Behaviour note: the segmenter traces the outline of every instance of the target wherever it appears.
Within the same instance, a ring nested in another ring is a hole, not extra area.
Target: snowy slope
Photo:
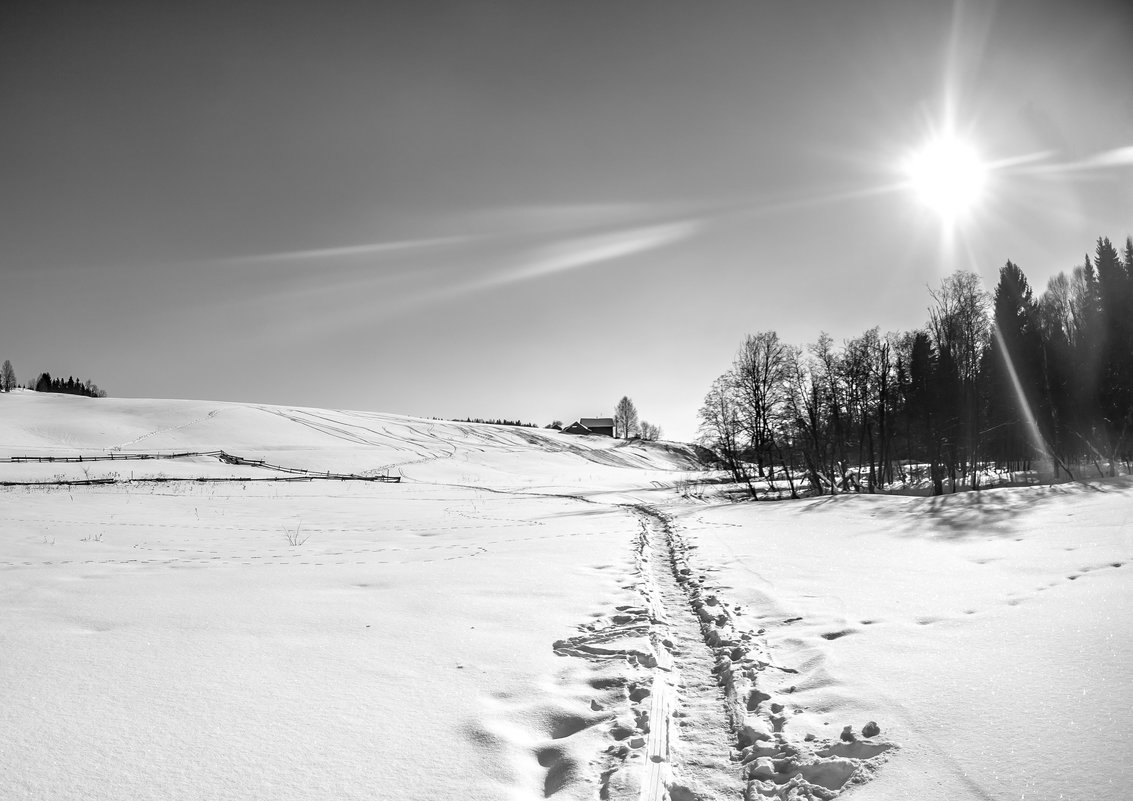
[[[707,507],[682,514],[684,534],[698,547],[694,564],[707,570],[729,600],[744,607],[751,626],[761,629],[775,661],[798,673],[764,673],[764,691],[787,704],[789,735],[819,734],[874,721],[902,750],[857,797],[864,799],[1122,798],[1133,785],[1133,769],[1126,755],[1133,744],[1133,686],[1131,628],[1133,624],[1133,484],[1126,478],[1089,485],[1001,489],[937,498],[846,496],[787,503]]]
[[[560,496],[674,479],[691,466],[684,451],[555,434],[371,414],[197,402],[91,399],[17,393],[0,397],[0,456],[153,453],[218,449],[296,467],[359,473],[381,470],[403,475],[402,483],[184,483],[0,488],[0,783],[7,798],[527,798],[559,785],[565,794],[591,795],[598,780],[588,763],[600,753],[624,686],[616,682],[595,689],[589,663],[556,655],[552,645],[613,608],[641,602],[626,578],[633,573],[637,519],[615,507]],[[230,477],[233,468],[210,459],[0,465],[0,480],[148,475]]]
[[[1132,781],[1122,755],[1130,744],[1129,627],[1130,485],[1119,481],[1094,486],[1005,490],[939,499],[865,497],[732,506],[696,502],[675,489],[696,472],[695,455],[686,448],[372,413],[189,401],[90,399],[18,393],[0,396],[0,482],[115,478],[113,485],[0,486],[0,784],[13,799],[607,798],[620,799],[779,797],[941,798],[1109,797]],[[400,481],[264,481],[278,473],[203,457],[143,461],[121,457],[215,450],[301,470],[400,477]],[[81,455],[84,462],[11,463],[8,456]],[[129,481],[157,477],[241,481]],[[880,724],[880,735],[861,734],[868,721]],[[838,738],[850,724],[856,743]]]

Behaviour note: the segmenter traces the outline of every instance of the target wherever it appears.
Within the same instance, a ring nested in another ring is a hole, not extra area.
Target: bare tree
[[[954,491],[957,485],[956,471],[959,466],[961,481],[970,466],[972,489],[978,488],[978,472],[976,466],[979,459],[980,429],[979,383],[984,355],[990,344],[989,296],[982,288],[979,277],[974,273],[958,271],[943,280],[939,290],[930,292],[935,305],[929,309],[929,331],[946,372],[951,374],[951,380],[957,414],[948,446],[949,467]]]
[[[834,459],[831,448],[829,419],[825,413],[827,403],[819,358],[812,355],[805,357],[799,348],[793,347],[788,350],[788,359],[786,368],[785,399],[786,412],[792,424],[796,446],[802,457],[808,479],[814,491],[821,495],[828,489],[832,495],[837,492],[832,470]]]
[[[734,374],[729,370],[714,381],[699,412],[701,437],[703,443],[718,454],[725,468],[732,474],[733,480],[745,483],[751,498],[755,499],[757,495],[742,457],[740,441],[742,426],[740,406],[737,400],[736,382]]]
[[[662,432],[660,427],[646,421],[642,420],[640,424],[640,439],[648,441],[656,441],[660,439]]]
[[[747,336],[738,351],[733,366],[745,430],[756,457],[758,474],[767,478],[771,490],[776,491],[774,483],[776,460],[781,465],[784,477],[788,483],[792,497],[796,497],[793,479],[783,446],[784,440],[787,369],[790,358],[790,348],[780,340],[776,332],[770,331]]]
[[[850,430],[856,433],[858,475],[854,482],[859,485],[862,465],[868,466],[867,487],[869,492],[875,492],[879,484],[893,480],[888,449],[890,439],[889,410],[892,386],[895,380],[891,351],[898,335],[881,336],[875,326],[859,337],[846,341],[839,363],[845,390],[846,413]]]
[[[639,423],[638,413],[634,404],[626,395],[616,405],[614,414],[615,436],[628,439],[638,433]]]
[[[9,392],[17,386],[17,381],[13,366],[10,361],[6,359],[0,367],[0,391]]]
[[[817,341],[808,347],[812,358],[811,379],[817,388],[817,402],[820,406],[822,414],[827,417],[827,440],[829,444],[829,461],[828,476],[837,480],[842,491],[850,491],[849,458],[847,447],[849,427],[843,365],[831,337],[825,332],[821,332]]]
[[[756,458],[758,476],[763,477],[767,471],[773,473],[771,458],[772,440],[771,423],[782,378],[783,363],[786,347],[778,338],[776,332],[762,332],[746,337],[736,354],[733,365],[733,370],[745,429]]]

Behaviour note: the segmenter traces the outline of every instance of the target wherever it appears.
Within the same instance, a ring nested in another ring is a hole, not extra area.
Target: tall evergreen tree
[[[999,462],[1009,462],[1014,469],[1025,469],[1037,446],[1026,422],[1028,414],[1036,420],[1048,420],[1046,395],[1043,391],[1043,350],[1037,303],[1025,275],[1018,266],[1008,261],[1000,272],[1000,279],[994,294],[994,318],[996,335],[991,342],[991,358],[988,364],[988,407],[990,430]]]
[[[1095,259],[1103,341],[1100,349],[1098,401],[1105,425],[1108,457],[1112,460],[1123,449],[1133,417],[1133,278],[1120,258],[1116,249],[1108,238],[1098,238]]]
[[[927,332],[921,331],[915,334],[910,354],[909,375],[905,399],[905,410],[911,422],[911,442],[914,446],[911,455],[912,461],[928,464],[934,495],[943,494],[944,454],[949,428],[945,425],[947,404],[941,393],[947,383],[940,374],[939,363]]]

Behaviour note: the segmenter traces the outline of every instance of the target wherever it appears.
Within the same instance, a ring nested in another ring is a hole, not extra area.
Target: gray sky
[[[42,371],[93,379],[116,396],[189,397],[355,408],[438,416],[522,417],[537,423],[607,413],[624,393],[671,437],[692,437],[699,403],[746,333],[769,329],[800,345],[826,330],[839,341],[873,326],[906,330],[924,323],[929,287],[957,267],[974,269],[992,286],[1005,259],[1019,263],[1039,291],[1051,275],[1077,264],[1099,234],[1121,241],[1133,231],[1133,167],[1133,83],[1133,11],[1125,2],[607,2],[218,3],[16,2],[0,8],[0,358],[11,358],[22,382]],[[957,128],[995,169],[979,207],[947,237],[937,217],[900,184],[902,159],[944,126],[948,108]]]

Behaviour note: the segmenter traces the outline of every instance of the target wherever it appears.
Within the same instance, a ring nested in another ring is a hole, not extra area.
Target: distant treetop
[[[519,420],[497,419],[466,418],[464,419],[454,419],[449,422],[453,422],[472,423],[533,428],[538,428],[537,424],[525,422]]]

